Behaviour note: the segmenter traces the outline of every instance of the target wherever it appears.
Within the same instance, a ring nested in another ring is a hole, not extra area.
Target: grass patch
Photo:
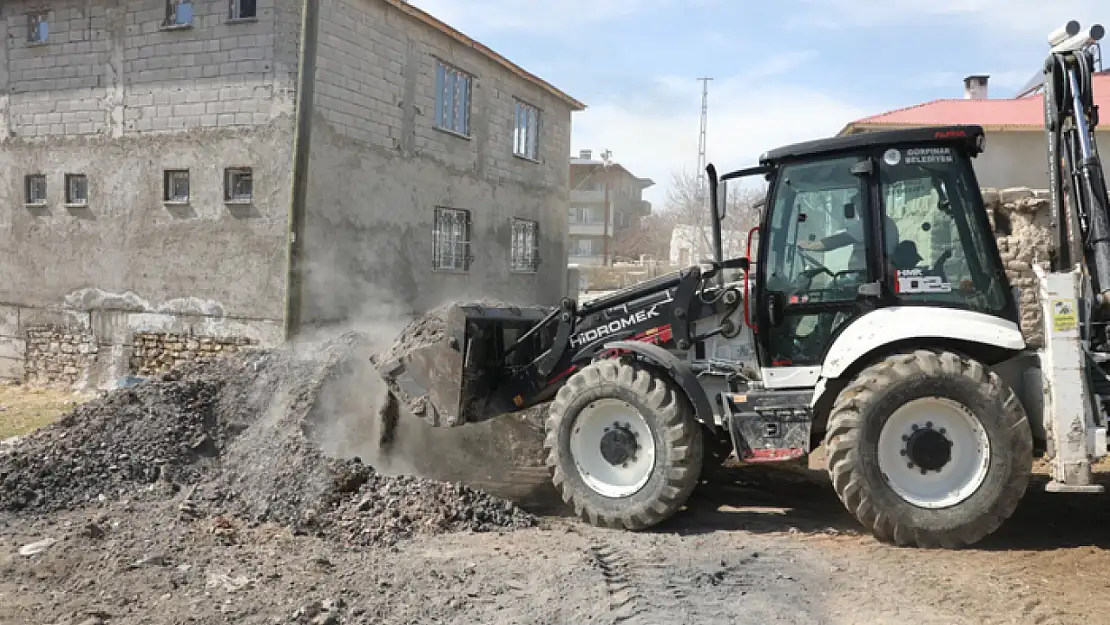
[[[53,422],[70,411],[77,405],[93,397],[96,393],[81,393],[57,389],[35,388],[19,385],[0,384],[0,440],[28,433]]]

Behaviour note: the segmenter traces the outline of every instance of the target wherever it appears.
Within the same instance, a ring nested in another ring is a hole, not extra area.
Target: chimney
[[[965,92],[965,99],[979,100],[988,98],[988,75],[972,75],[964,78]]]
[[[580,159],[587,160],[592,160],[592,150],[588,149],[581,149],[580,152]]]

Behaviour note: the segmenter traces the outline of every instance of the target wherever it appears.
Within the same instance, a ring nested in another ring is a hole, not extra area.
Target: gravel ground
[[[960,551],[895,549],[860,534],[821,474],[771,468],[729,468],[700,486],[687,509],[653,532],[633,533],[593,529],[566,517],[547,480],[538,449],[542,410],[467,427],[433,430],[411,415],[401,423],[393,458],[375,457],[374,400],[384,386],[362,367],[373,347],[357,335],[345,335],[306,352],[253,352],[205,366],[189,367],[84,404],[61,421],[0,450],[0,624],[68,625],[213,623],[400,624],[788,623],[1053,624],[1100,622],[1110,610],[1110,598],[1094,591],[1108,583],[1107,528],[1110,505],[1105,497],[1047,495],[1035,484],[1012,520],[982,544]],[[497,495],[513,496],[531,513]]]

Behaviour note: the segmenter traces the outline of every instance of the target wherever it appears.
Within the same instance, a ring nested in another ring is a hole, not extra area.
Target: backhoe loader
[[[1044,320],[1044,347],[1030,348],[1019,325],[1020,290],[1008,280],[972,163],[988,146],[979,126],[928,127],[841,136],[781,147],[762,154],[756,166],[718,176],[714,165],[707,166],[716,258],[584,303],[566,298],[555,308],[455,306],[442,340],[379,367],[396,395],[422,399],[421,415],[435,426],[462,426],[550,402],[544,447],[553,483],[579,516],[593,524],[640,531],[673,516],[689,498],[705,466],[732,451],[745,463],[777,462],[800,458],[824,443],[832,486],[848,511],[880,540],[902,545],[955,548],[975,543],[996,530],[1012,514],[1028,487],[1034,457],[1051,459],[1050,491],[1098,493],[1104,489],[1092,480],[1092,463],[1106,455],[1110,300],[1110,224],[1107,194],[1094,134],[1099,120],[1091,91],[1094,48],[1103,28],[1081,33],[1075,21],[1050,34],[1044,94],[1054,249],[1035,269]],[[750,176],[765,177],[769,189],[744,257],[722,258],[721,227],[728,183]]]

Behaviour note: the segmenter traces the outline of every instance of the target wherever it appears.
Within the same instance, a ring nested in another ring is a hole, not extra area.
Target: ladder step
[[[1046,492],[1057,493],[1100,494],[1104,492],[1104,486],[1100,484],[1080,485],[1068,485],[1054,480],[1045,485]]]

